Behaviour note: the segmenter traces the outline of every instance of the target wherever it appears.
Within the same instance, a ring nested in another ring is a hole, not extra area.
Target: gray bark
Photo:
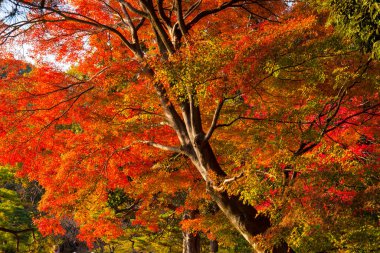
[[[183,253],[200,253],[201,251],[201,242],[200,238],[199,233],[192,233],[189,231],[184,231],[182,232],[183,236]],[[191,219],[195,218],[197,211],[193,210],[191,211],[189,211],[184,214],[183,219]]]

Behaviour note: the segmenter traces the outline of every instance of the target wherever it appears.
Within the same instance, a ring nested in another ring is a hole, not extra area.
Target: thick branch
[[[151,1],[144,0],[140,0],[140,1],[143,5],[148,13],[149,13],[149,17],[148,17],[159,37],[160,38],[156,38],[161,40],[165,46],[166,49],[169,54],[173,54],[174,52],[174,47],[170,40],[168,35],[165,31],[157,15],[156,14],[154,7],[151,2]]]
[[[137,27],[134,25],[132,20],[125,6],[126,5],[123,5],[121,6],[124,14],[127,20],[128,21],[126,21],[131,33],[132,37],[132,41],[134,44],[138,44],[139,42],[137,31],[138,31],[139,27]],[[143,16],[142,21],[142,23],[145,19]]]
[[[127,9],[136,14],[140,16],[145,18],[149,18],[149,17],[148,13],[145,12],[134,7],[128,2],[124,0],[119,0],[120,3],[124,5]]]
[[[184,37],[187,33],[187,30],[184,19],[182,11],[182,0],[176,0],[176,13],[179,26],[181,32]]]
[[[154,87],[160,99],[161,105],[163,108],[166,117],[171,127],[175,130],[180,141],[182,146],[184,146],[188,145],[190,141],[189,138],[188,131],[187,133],[185,124],[181,118],[173,105],[170,101],[167,95],[166,90],[162,84],[160,83],[156,83],[155,82]],[[150,69],[146,70],[152,75],[154,75],[154,71]]]
[[[169,18],[165,13],[163,5],[163,0],[158,0],[158,13],[160,17],[165,24],[168,29],[171,29],[172,27],[171,22]]]

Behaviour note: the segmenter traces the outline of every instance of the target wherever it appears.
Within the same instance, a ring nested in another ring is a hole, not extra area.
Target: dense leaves
[[[380,55],[380,4],[378,0],[372,0],[368,1],[364,0],[357,0],[341,1],[337,0],[321,1],[312,1],[313,2],[317,2],[322,9],[331,11],[330,15],[332,24],[333,22],[342,33],[349,37],[354,39],[365,52],[370,52],[373,58],[379,59]]]
[[[43,235],[67,235],[70,226],[78,228],[77,238],[92,247],[102,248],[106,245],[124,250],[181,250],[180,237],[202,235],[202,240],[217,240],[222,248],[244,250],[245,244],[236,239],[236,232],[260,253],[267,249],[276,252],[314,252],[319,251],[368,252],[378,250],[379,172],[379,63],[376,59],[378,32],[376,1],[362,8],[359,2],[342,4],[334,1],[324,1],[323,11],[318,12],[308,4],[296,3],[288,6],[285,1],[143,1],[56,1],[52,2],[16,1],[1,25],[0,37],[4,47],[26,40],[33,48],[34,64],[14,59],[13,55],[3,53],[0,66],[0,99],[3,105],[0,111],[1,162],[19,167],[18,175],[37,181],[45,190],[38,209],[44,214],[34,221]],[[65,71],[48,63],[53,57],[70,67]],[[346,37],[335,28],[348,26]],[[360,51],[356,41],[373,55]],[[329,15],[335,21],[336,27],[328,25]],[[343,15],[360,14],[363,18]],[[353,12],[343,12],[347,7]],[[239,231],[232,231],[231,224]]]

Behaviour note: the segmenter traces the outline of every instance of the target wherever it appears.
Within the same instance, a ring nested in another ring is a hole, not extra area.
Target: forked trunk
[[[257,211],[254,207],[244,204],[242,200],[237,196],[230,196],[224,191],[219,191],[215,190],[217,182],[212,182],[209,177],[209,173],[211,172],[221,178],[225,178],[227,175],[222,169],[208,140],[211,136],[211,130],[207,135],[203,132],[199,107],[195,106],[193,102],[193,94],[189,94],[190,100],[182,103],[181,108],[183,120],[179,115],[174,106],[171,102],[163,85],[159,83],[155,83],[155,88],[158,95],[167,120],[169,124],[176,132],[181,145],[179,149],[165,147],[164,149],[169,151],[183,153],[187,155],[198,170],[206,183],[207,190],[213,199],[232,224],[240,233],[252,246],[258,253],[264,252],[253,240],[254,236],[264,233],[271,226],[269,217],[261,215],[257,215]],[[196,245],[195,239],[188,235],[184,235],[184,252],[193,252],[185,250],[192,248],[191,245]],[[148,74],[154,77],[154,71],[151,69],[147,69]],[[277,253],[288,252],[286,251],[278,251],[274,248],[273,252]],[[194,250],[199,249],[194,246]]]

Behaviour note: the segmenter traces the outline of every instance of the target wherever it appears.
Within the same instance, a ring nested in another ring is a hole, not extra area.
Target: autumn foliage
[[[200,233],[228,248],[234,245],[230,222],[258,253],[265,249],[281,252],[291,249],[298,252],[334,251],[349,252],[368,252],[378,250],[379,172],[379,62],[361,50],[361,45],[337,32],[333,25],[328,25],[329,9],[325,6],[317,11],[304,2],[287,5],[286,1],[149,1],[82,1],[25,1],[12,1],[8,4],[18,4],[25,13],[5,18],[0,25],[0,36],[3,48],[26,41],[32,47],[33,63],[18,60],[10,53],[2,53],[0,67],[0,121],[1,163],[18,167],[18,175],[38,182],[46,190],[39,204],[40,215],[33,220],[43,235],[66,233],[61,220],[73,219],[80,230],[78,238],[92,246],[100,239],[105,242],[131,234],[132,229],[143,228],[146,234],[166,233],[172,221],[186,233]],[[52,57],[70,68],[65,70],[50,63]]]

